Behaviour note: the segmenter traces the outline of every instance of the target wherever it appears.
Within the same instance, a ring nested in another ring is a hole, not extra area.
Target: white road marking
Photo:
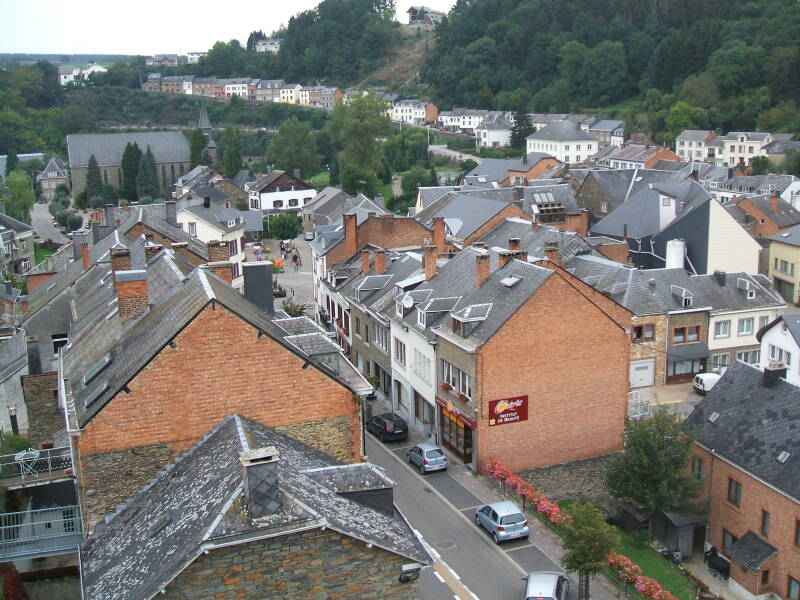
[[[434,574],[437,579],[442,583],[444,584],[446,582],[438,572],[434,571]]]

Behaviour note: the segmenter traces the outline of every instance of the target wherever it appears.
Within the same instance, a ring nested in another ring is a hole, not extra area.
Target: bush
[[[96,209],[100,209],[104,208],[106,202],[104,198],[100,196],[95,196],[90,199],[89,204],[91,208]]]
[[[299,317],[305,315],[306,307],[304,304],[299,304],[292,301],[292,300],[287,299],[282,302],[282,309],[291,317]]]
[[[267,237],[281,240],[288,239],[293,239],[300,233],[300,219],[292,214],[285,213],[271,218],[265,218],[264,223],[264,232]]]
[[[80,229],[83,225],[83,217],[79,213],[73,212],[69,214],[67,221],[67,228],[73,231]]]
[[[15,454],[24,450],[26,450],[30,447],[30,443],[28,439],[19,435],[11,434],[4,434],[0,443],[0,454],[4,455],[11,454]]]
[[[60,227],[68,227],[68,221],[70,216],[70,212],[66,210],[60,210],[55,216],[56,221]]]

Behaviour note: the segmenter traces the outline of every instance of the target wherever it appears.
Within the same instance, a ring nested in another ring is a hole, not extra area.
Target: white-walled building
[[[94,73],[101,73],[99,74],[107,73],[108,69],[102,66],[95,63],[91,63],[91,64],[81,71],[81,75],[84,80],[88,79],[89,76]]]
[[[463,130],[472,132],[479,127],[489,111],[478,109],[455,108],[450,111],[440,111],[438,121],[443,126],[451,128],[457,128]]]
[[[575,123],[565,120],[555,120],[540,130],[533,133],[526,138],[527,153],[536,152],[541,152],[549,154],[566,164],[578,163],[587,159],[598,151],[598,141],[595,137],[584,131]]]
[[[276,54],[279,52],[281,46],[282,40],[280,39],[267,39],[263,40],[258,40],[255,45],[256,52],[268,52]]]
[[[391,119],[397,122],[417,125],[421,125],[430,122],[436,122],[438,118],[438,109],[435,104],[424,100],[415,100],[400,100],[394,103],[391,114]]]
[[[714,131],[704,130],[684,130],[677,136],[675,144],[675,153],[684,161],[708,161],[708,145],[717,135]]]
[[[475,131],[477,148],[494,148],[505,147],[510,145],[513,123],[513,113],[497,112],[489,112]]]
[[[244,99],[248,99],[248,85],[250,80],[247,78],[232,78],[230,79],[218,80],[218,84],[224,81],[224,92],[226,98],[232,98],[234,95]]]
[[[790,383],[796,386],[800,386],[800,314],[786,314],[770,323],[766,328],[759,331],[758,335],[761,345],[760,368],[764,368],[772,362],[781,362],[787,367],[787,373],[785,379]]]
[[[198,64],[200,59],[201,58],[207,55],[207,52],[188,52],[186,56],[187,56],[187,64]]]
[[[766,146],[775,140],[769,132],[731,132],[726,135],[716,137],[707,143],[708,155],[708,160],[718,166],[728,167],[751,166],[754,158],[758,156],[767,156]]]
[[[80,78],[80,68],[73,66],[59,66],[58,68],[59,82],[61,86],[66,86]]]

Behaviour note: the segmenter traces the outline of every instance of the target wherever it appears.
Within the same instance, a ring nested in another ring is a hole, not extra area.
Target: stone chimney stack
[[[425,276],[425,280],[429,280],[437,274],[436,247],[431,245],[423,247],[423,263]]]
[[[246,298],[255,304],[263,311],[269,314],[274,314],[273,279],[273,263],[268,261],[243,262],[244,294]]]
[[[80,248],[82,264],[84,270],[88,269],[90,264],[90,259],[89,246],[85,242],[81,244]]]
[[[274,514],[280,509],[282,504],[278,466],[280,459],[278,451],[274,446],[241,452],[240,459],[244,469],[244,488],[249,517],[254,521]]]
[[[127,270],[123,271],[115,272],[116,290],[118,301],[118,312],[122,320],[132,320],[144,314],[148,307],[148,287],[147,272],[143,270]]]
[[[772,387],[778,383],[781,378],[786,378],[787,372],[787,367],[783,362],[771,361],[764,367],[762,383],[766,387]]]
[[[519,238],[510,238],[508,241],[508,249],[512,251],[517,251],[521,249],[521,239]]]
[[[385,272],[386,266],[386,251],[383,249],[379,249],[375,251],[375,257],[374,261],[375,265],[375,275],[381,275]]]
[[[345,214],[343,217],[344,222],[346,258],[349,258],[355,255],[357,251],[356,236],[357,222],[355,214]]]
[[[777,192],[773,192],[770,198],[770,207],[772,212],[775,213],[778,211],[779,199]]]
[[[487,253],[483,254],[476,255],[476,283],[479,288],[490,276],[490,255]]]
[[[370,253],[368,249],[362,249],[361,254],[361,260],[362,274],[366,275],[370,269]]]
[[[115,206],[112,204],[105,204],[105,225],[110,228],[114,228],[116,224],[115,217]]]

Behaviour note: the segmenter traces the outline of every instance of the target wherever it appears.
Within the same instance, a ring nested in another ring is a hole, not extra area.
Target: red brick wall
[[[508,218],[513,217],[522,218],[527,220],[531,220],[531,216],[514,204],[510,204],[476,230],[473,234],[468,237],[464,242],[465,247],[470,245],[494,229]]]
[[[332,249],[326,256],[326,261],[329,266],[346,261],[365,245],[369,243],[389,249],[417,245],[421,246],[433,240],[433,232],[417,221],[409,218],[396,218],[392,215],[370,216],[356,230],[356,242],[354,246],[348,245],[347,240],[343,240]],[[348,247],[353,249],[353,253],[348,253]]]
[[[622,263],[626,263],[628,259],[629,249],[627,242],[620,242],[615,244],[604,244],[597,247],[597,250],[607,258],[614,261]]]
[[[706,497],[710,498],[709,507],[707,541],[722,551],[723,529],[740,538],[749,531],[754,532],[778,549],[778,554],[767,561],[762,570],[770,569],[769,583],[765,586],[760,584],[758,576],[743,569],[734,561],[731,566],[731,577],[753,594],[764,594],[771,592],[782,598],[787,598],[789,576],[800,582],[800,548],[794,544],[795,524],[800,518],[800,503],[780,493],[717,456],[713,456],[699,445],[695,445],[695,455],[703,461],[703,473]],[[740,506],[728,501],[729,478],[733,478],[742,485]],[[761,532],[762,510],[771,513],[769,534],[765,536]]]
[[[159,244],[167,248],[171,248],[175,242],[146,226],[140,223],[138,223],[131,228],[127,236],[133,239],[140,237],[143,234],[149,234],[149,238],[154,244]],[[175,251],[179,253],[186,258],[195,266],[205,263],[205,259],[193,253],[186,246],[180,245],[175,248]]]
[[[780,231],[780,227],[774,222],[770,216],[764,213],[753,204],[751,200],[747,199],[743,199],[736,204],[755,219],[753,231],[757,237],[766,238],[776,234]],[[764,220],[763,224],[759,221]]]
[[[27,286],[27,290],[29,294],[40,287],[56,274],[54,273],[41,273],[39,274],[31,274],[26,277]]]
[[[508,171],[508,177],[501,182],[501,187],[511,187],[514,177],[519,177],[530,180],[539,178],[538,177],[543,173],[549,169],[562,163],[555,158],[549,157],[540,160],[532,166],[526,171]]]
[[[475,388],[481,405],[478,426],[478,461],[493,458],[501,459],[515,471],[603,455],[620,450],[627,409],[627,394],[629,387],[629,336],[600,310],[609,313],[626,327],[630,327],[631,316],[629,312],[562,271],[563,277],[556,273],[506,323],[478,352]],[[528,394],[528,421],[488,427],[489,401]]]

